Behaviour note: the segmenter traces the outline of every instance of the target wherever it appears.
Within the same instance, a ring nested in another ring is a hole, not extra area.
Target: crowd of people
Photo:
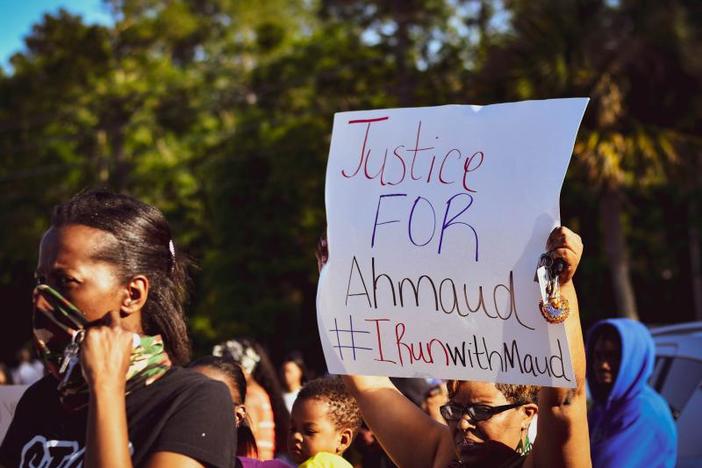
[[[209,356],[192,359],[184,312],[188,281],[188,259],[174,246],[172,232],[161,211],[127,195],[97,190],[83,192],[55,208],[49,228],[40,241],[33,304],[34,343],[42,362],[34,362],[26,349],[15,372],[4,371],[5,382],[31,385],[22,396],[0,450],[0,465],[7,467],[73,466],[222,467],[411,467],[492,466],[496,467],[625,466],[675,466],[677,431],[667,403],[646,383],[653,369],[654,349],[650,333],[642,324],[621,318],[597,323],[583,339],[573,278],[584,249],[579,236],[566,228],[556,228],[546,241],[546,252],[564,263],[559,278],[561,294],[571,306],[565,325],[577,386],[573,389],[456,380],[394,379],[353,375],[312,378],[299,351],[288,354],[276,369],[263,346],[249,337],[235,337],[214,346]],[[327,252],[317,253],[321,269]]]

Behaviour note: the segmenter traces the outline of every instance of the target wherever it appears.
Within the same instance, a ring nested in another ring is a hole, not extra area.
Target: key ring
[[[561,323],[566,320],[569,314],[569,305],[568,301],[560,296],[559,279],[560,274],[567,268],[566,262],[562,258],[553,259],[547,252],[540,256],[536,275],[542,290],[542,298],[539,302],[539,310],[546,321],[550,323]]]

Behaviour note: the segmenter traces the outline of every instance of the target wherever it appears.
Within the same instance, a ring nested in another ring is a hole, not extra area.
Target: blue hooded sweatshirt
[[[609,319],[597,323],[590,329],[587,348],[588,353],[588,378],[592,383],[594,375],[592,365],[594,338],[599,334],[601,327],[608,325],[614,328],[619,334],[621,346],[621,360],[618,373],[611,390],[604,400],[595,399],[588,416],[589,424],[592,462],[594,468],[607,467],[674,467],[676,462],[677,444],[676,427],[667,402],[646,383],[652,373],[655,356],[655,345],[647,328],[639,322],[628,319]]]

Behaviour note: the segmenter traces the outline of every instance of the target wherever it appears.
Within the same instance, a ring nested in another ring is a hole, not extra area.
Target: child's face
[[[339,455],[346,447],[341,433],[332,421],[329,414],[329,405],[327,401],[316,399],[309,399],[301,400],[297,399],[294,403],[290,420],[290,429],[288,437],[288,448],[290,455],[297,464],[301,463],[320,452],[325,452]]]

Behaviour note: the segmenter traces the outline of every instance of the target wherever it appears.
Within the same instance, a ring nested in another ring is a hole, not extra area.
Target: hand
[[[569,229],[563,226],[554,228],[547,241],[546,249],[553,260],[561,259],[565,262],[566,266],[560,274],[559,279],[560,284],[562,285],[572,280],[583,253],[583,245],[581,237]]]
[[[447,388],[445,383],[441,383],[431,388],[427,393],[421,405],[421,408],[436,421],[445,424],[447,424],[440,412],[440,407],[449,401]]]
[[[92,392],[98,387],[107,387],[123,392],[126,382],[126,376],[130,363],[130,359],[133,346],[133,333],[124,329],[120,325],[119,311],[109,313],[110,326],[103,326],[91,327],[87,331],[81,347],[80,358],[83,374]]]
[[[322,267],[327,263],[328,259],[328,247],[326,235],[326,229],[321,236],[317,244],[315,252],[315,256],[317,260],[318,271],[321,271]]]

